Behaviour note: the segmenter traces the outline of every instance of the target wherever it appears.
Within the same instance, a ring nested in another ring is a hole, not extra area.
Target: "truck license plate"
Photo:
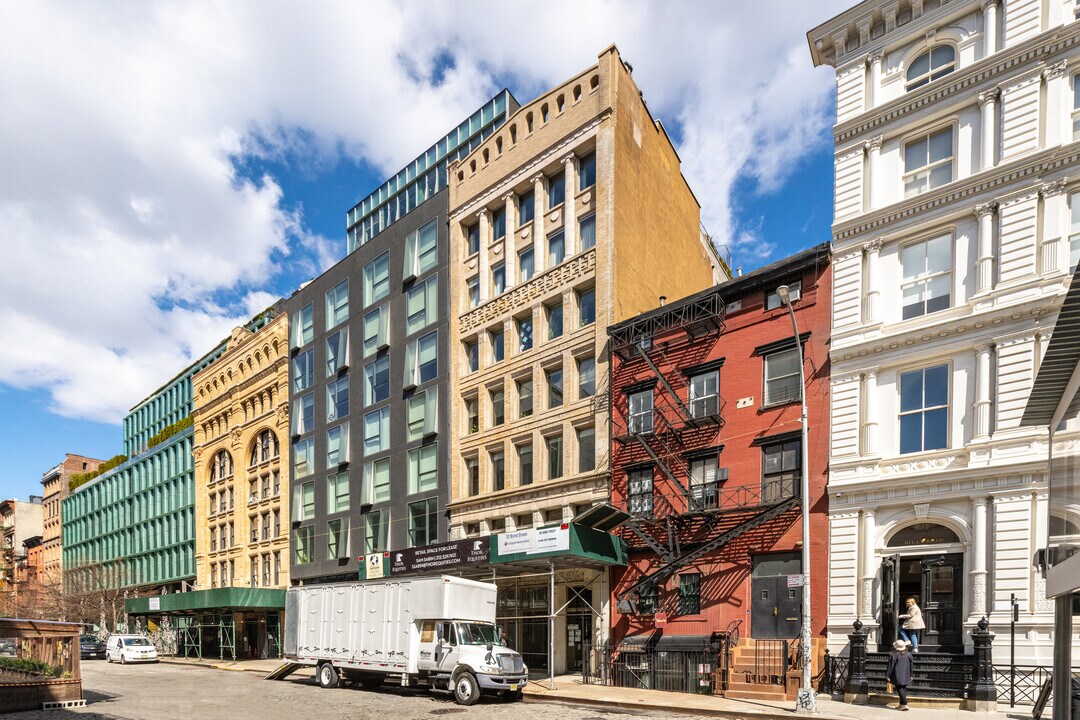
[[[511,684],[510,686],[510,690],[512,691],[516,691],[518,689],[518,685],[516,684]]]

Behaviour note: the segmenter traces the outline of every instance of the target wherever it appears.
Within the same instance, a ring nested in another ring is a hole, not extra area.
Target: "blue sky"
[[[631,64],[650,110],[672,133],[707,227],[746,271],[829,238],[832,209],[832,72],[811,66],[804,32],[843,9],[848,2],[741,1],[672,5],[642,2],[555,2],[539,6],[481,3],[235,3],[215,5],[163,2],[118,6],[106,2],[7,4],[0,12],[0,148],[0,223],[8,262],[0,266],[0,449],[7,461],[0,473],[0,498],[38,493],[41,474],[69,452],[107,458],[123,450],[119,422],[127,410],[248,317],[343,257],[346,210],[504,85],[523,103],[588,66],[613,41]],[[565,17],[573,15],[577,29],[568,33]]]

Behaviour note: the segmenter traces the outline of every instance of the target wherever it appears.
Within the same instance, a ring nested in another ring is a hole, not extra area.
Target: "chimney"
[[[661,307],[665,306],[667,297],[662,295],[659,298],[659,303]]]
[[[741,277],[743,273],[741,268],[743,267],[739,266],[736,268],[737,276],[737,277]]]

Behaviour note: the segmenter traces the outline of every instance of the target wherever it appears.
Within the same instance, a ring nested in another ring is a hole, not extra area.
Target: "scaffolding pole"
[[[549,579],[549,624],[548,652],[549,680],[550,690],[555,691],[554,676],[554,658],[555,602],[555,575],[554,562],[552,559],[549,563],[550,576]]]

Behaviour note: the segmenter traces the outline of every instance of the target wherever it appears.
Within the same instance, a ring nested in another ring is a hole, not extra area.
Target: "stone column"
[[[575,196],[577,188],[577,170],[576,157],[572,153],[563,158],[565,187],[564,194],[563,220],[565,252],[566,258],[578,252],[576,236],[577,232],[576,221],[576,207]]]
[[[480,304],[484,302],[490,298],[490,272],[488,252],[491,231],[490,222],[490,212],[485,208],[476,213],[479,220],[479,251],[478,255]]]
[[[981,111],[981,152],[980,161],[982,171],[990,169],[996,165],[997,132],[997,122],[996,105],[1001,92],[997,87],[978,94],[978,101]]]
[[[869,370],[864,375],[864,401],[865,415],[862,427],[862,455],[875,456],[879,454],[877,439],[877,401],[876,370]]]
[[[975,417],[974,439],[989,440],[991,407],[990,394],[991,383],[990,372],[990,356],[992,345],[988,344],[978,344],[975,348],[977,362],[976,375],[976,399],[974,405]]]
[[[994,257],[993,252],[993,215],[997,208],[996,201],[975,206],[975,213],[978,219],[978,242],[976,295],[987,293],[993,290]]]
[[[877,239],[863,245],[866,261],[866,290],[864,300],[864,320],[866,324],[874,324],[880,322],[879,311],[880,286],[879,277],[880,253],[882,245],[882,239]]]
[[[987,497],[978,497],[972,499],[972,515],[973,519],[972,530],[973,537],[972,548],[972,569],[970,573],[972,580],[972,597],[971,614],[975,616],[984,616],[987,612],[987,532]]]
[[[516,240],[517,220],[516,215],[516,197],[514,193],[510,192],[503,196],[504,203],[505,233],[503,256],[504,260],[505,284],[507,290],[517,284],[516,277],[517,273]]]
[[[999,7],[999,0],[985,0],[983,5],[984,15],[984,57],[991,55],[997,51],[997,39],[999,31],[998,27]]]
[[[877,625],[874,603],[873,587],[877,569],[875,546],[876,530],[876,520],[875,511],[870,509],[864,509],[860,548],[861,552],[861,569],[859,587],[859,616],[866,619],[872,625]]]
[[[869,89],[866,104],[866,110],[871,109],[878,105],[878,97],[880,93],[881,81],[881,75],[884,52],[880,49],[869,54],[866,59],[867,64],[870,68]]]
[[[883,136],[879,135],[866,141],[864,144],[868,154],[869,193],[869,209],[874,209],[881,206],[880,189],[882,182],[880,166],[880,153],[883,140]]]
[[[532,178],[534,189],[534,215],[532,232],[533,236],[534,260],[534,275],[543,271],[546,266],[546,256],[544,246],[545,235],[544,228],[544,221],[546,205],[545,183],[546,177],[542,174],[538,174]]]

